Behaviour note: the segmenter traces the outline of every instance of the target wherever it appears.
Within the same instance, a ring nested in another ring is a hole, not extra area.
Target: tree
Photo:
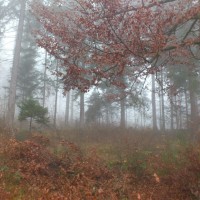
[[[170,78],[172,83],[171,84],[172,92],[171,90],[172,95],[179,96],[184,95],[185,97],[185,115],[186,123],[191,129],[195,131],[198,127],[198,113],[197,100],[197,96],[200,92],[199,87],[199,69],[200,71],[198,64],[194,59],[191,59],[187,61],[187,65],[184,63],[179,63],[171,67],[168,74],[168,78]],[[187,90],[189,94],[190,112],[190,122],[188,125],[188,113]],[[179,60],[184,60],[184,58],[179,58]],[[179,106],[179,109],[181,109],[181,106]]]
[[[80,123],[79,124],[80,128],[84,128],[83,127],[85,123],[85,96],[83,92],[81,92],[80,95]]]
[[[152,76],[152,113],[153,117],[152,115],[153,129],[155,131],[157,131],[157,119],[156,104],[156,96],[155,91],[156,93],[155,88],[155,77],[153,73]]]
[[[15,48],[14,53],[13,64],[11,74],[11,78],[9,94],[8,106],[7,119],[8,126],[11,128],[13,128],[14,118],[15,112],[16,94],[16,90],[18,71],[19,67],[20,55],[21,46],[23,31],[25,15],[26,5],[26,0],[22,0],[21,3],[21,7],[19,20],[17,34]]]
[[[30,120],[29,129],[31,133],[32,128],[32,124],[33,120],[37,123],[42,124],[47,124],[49,120],[48,116],[47,118],[48,110],[47,108],[43,108],[39,103],[39,102],[33,99],[29,99],[22,102],[20,106],[19,104],[20,112],[18,118],[21,121],[26,120],[28,117]]]
[[[106,105],[106,103],[105,99],[102,98],[102,96],[100,96],[100,94],[95,91],[91,94],[91,95],[88,100],[88,108],[85,114],[86,116],[86,121],[87,125],[89,123],[94,123],[98,124],[104,113],[103,114],[103,109]]]
[[[13,19],[16,17],[16,9],[19,3],[18,0],[0,0],[0,23],[1,21],[0,30],[0,34],[2,34],[3,33],[5,29],[4,29],[7,24]]]
[[[35,67],[36,63],[37,51],[37,47],[33,37],[32,36],[30,30],[30,22],[34,20],[31,20],[30,15],[27,14],[25,20],[24,31],[22,41],[21,53],[19,66],[17,82],[17,98],[18,102],[23,101],[26,99],[31,98],[36,98],[37,93],[40,88],[40,78],[41,74],[40,73]]]
[[[65,114],[65,125],[69,125],[69,120],[70,106],[70,92],[71,91],[67,92],[66,97],[66,101]]]
[[[167,59],[171,59],[179,53],[183,55],[187,50],[187,46],[193,46],[199,44],[198,37],[193,38],[189,37],[189,33],[196,31],[195,26],[198,20],[198,15],[200,8],[198,4],[189,0],[161,0],[154,3],[148,1],[145,3],[139,3],[135,4],[131,1],[125,0],[117,0],[110,2],[104,0],[96,1],[78,0],[71,3],[62,1],[55,1],[54,7],[35,2],[31,5],[35,13],[43,28],[36,32],[37,43],[58,59],[61,60],[66,67],[66,74],[62,74],[65,81],[65,89],[69,89],[69,87],[77,87],[83,91],[87,91],[91,85],[95,85],[103,79],[107,79],[113,84],[120,86],[120,82],[114,78],[122,75],[126,67],[132,67],[132,71],[131,76],[142,75],[149,73],[151,69],[157,70],[156,66],[156,62],[162,54],[166,54]],[[193,22],[189,28],[185,30],[184,34],[180,37],[176,35],[177,31],[189,21]],[[92,67],[85,69],[76,63],[84,57],[84,63],[89,63]],[[84,56],[90,51],[89,57]]]
[[[32,5],[32,9],[41,25],[41,29],[35,31],[35,35],[38,45],[46,49],[48,53],[52,55],[59,60],[65,70],[61,75],[63,79],[65,91],[73,88],[77,88],[84,92],[88,91],[92,85],[97,85],[106,80],[111,84],[123,89],[124,84],[120,77],[127,75],[133,79],[138,79],[149,75],[159,73],[161,67],[167,67],[169,62],[171,66],[181,62],[188,67],[188,61],[195,57],[194,49],[198,49],[199,43],[199,15],[200,9],[199,2],[194,0],[174,0],[140,1],[118,0],[109,1],[101,0],[96,0],[92,1],[84,0],[59,1],[55,0],[54,6],[43,4],[39,1],[35,1]],[[194,94],[190,92],[191,105],[195,104]],[[191,109],[192,117],[195,110],[193,105]],[[157,129],[156,121],[154,115],[154,128]],[[82,65],[78,64],[82,61]],[[162,109],[164,114],[164,106]]]
[[[46,85],[47,79],[46,81],[47,77],[47,58],[48,56],[46,50],[45,53],[44,66],[43,81],[43,104],[42,102],[43,107],[45,107],[46,95]]]
[[[87,102],[88,106],[86,107],[88,108],[85,114],[86,118],[86,123],[93,123],[97,124],[104,123],[107,125],[110,125],[112,120],[112,115],[117,114],[117,112],[115,114],[114,111],[119,111],[118,110],[117,104],[112,100],[109,100],[109,95],[114,93],[112,92],[117,91],[112,88],[105,88],[105,87],[102,83],[101,88],[98,88],[98,90],[94,90],[92,94],[90,96]],[[120,104],[120,100],[118,100],[118,104]]]
[[[57,125],[57,108],[58,104],[57,106],[58,99],[59,85],[59,79],[57,74],[55,84],[56,84],[55,87],[55,100],[54,113],[53,122],[55,129]],[[56,62],[56,74],[58,71],[58,62]]]

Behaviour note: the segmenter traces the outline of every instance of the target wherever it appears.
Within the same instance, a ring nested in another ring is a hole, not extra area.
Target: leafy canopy
[[[185,62],[189,59],[194,56],[191,50],[200,44],[199,39],[199,21],[200,5],[198,1],[192,0],[162,0],[148,1],[112,0],[113,1],[103,0],[82,0],[70,1],[54,0],[54,4],[49,4],[34,0],[31,6],[33,12],[41,25],[40,29],[35,31],[35,35],[38,45],[43,48],[52,55],[64,66],[65,72],[61,73],[64,83],[65,89],[77,88],[83,91],[87,91],[92,86],[97,85],[106,80],[111,84],[120,87],[124,87],[123,80],[119,79],[123,74],[136,79],[158,72],[160,68],[170,61],[173,66],[175,58],[187,58]],[[183,62],[183,60],[179,59],[178,62]]]

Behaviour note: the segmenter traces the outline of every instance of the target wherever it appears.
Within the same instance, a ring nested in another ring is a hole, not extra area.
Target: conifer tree
[[[18,100],[19,102],[31,97],[35,97],[36,99],[36,95],[38,92],[40,82],[39,77],[40,79],[40,74],[38,70],[35,68],[36,64],[37,50],[35,42],[31,34],[30,25],[29,20],[30,22],[30,15],[27,15],[26,20],[23,37],[22,44],[21,53],[21,57],[19,67],[17,85],[17,94]]]
[[[20,106],[19,104],[20,111],[18,119],[21,121],[25,120],[29,118],[30,120],[30,122],[29,129],[31,133],[32,128],[32,124],[33,120],[37,123],[42,124],[47,124],[49,120],[49,118],[47,116],[48,112],[47,108],[43,108],[39,103],[38,101],[31,99],[27,99],[22,102]]]

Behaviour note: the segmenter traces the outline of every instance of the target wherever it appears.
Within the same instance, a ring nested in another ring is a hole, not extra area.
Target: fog
[[[154,32],[149,36],[145,23],[138,26],[136,21],[127,21],[125,15],[118,27],[116,23],[109,25],[103,19],[99,21],[91,14],[97,22],[87,25],[87,18],[83,18],[81,22],[84,29],[79,29],[73,21],[78,19],[81,12],[74,16],[73,20],[68,17],[74,9],[79,9],[79,5],[72,2],[66,4],[58,3],[53,1],[45,5],[46,14],[40,8],[40,2],[26,2],[8,1],[1,4],[2,15],[1,19],[2,23],[0,66],[1,64],[0,84],[2,117],[4,121],[12,126],[19,123],[20,104],[29,99],[34,99],[42,106],[48,108],[49,125],[57,128],[71,126],[88,126],[92,124],[118,126],[126,128],[131,127],[139,129],[146,128],[157,130],[190,129],[195,124],[195,129],[198,130],[199,91],[198,87],[199,81],[199,66],[198,59],[199,51],[196,46],[195,37],[192,31],[197,31],[197,23],[191,19],[186,23],[179,24],[171,35],[165,34],[168,24],[163,20],[170,18],[166,13],[161,20],[155,17],[155,24],[150,22],[152,17],[161,11],[148,1],[145,2],[152,16],[144,16]],[[189,52],[185,49],[174,50],[173,41],[179,46],[178,41],[188,39],[194,39]],[[131,15],[140,18],[134,10],[138,10],[143,4],[130,4],[126,5],[134,9],[127,12]],[[171,6],[175,8],[174,15],[176,14],[176,0],[169,4],[161,2],[166,12]],[[136,29],[142,29],[135,36],[130,31],[134,22]],[[163,25],[161,33],[157,32],[157,22]],[[66,16],[62,16],[64,21],[60,21],[59,16],[66,11]],[[93,4],[94,9],[102,9],[97,4]],[[53,12],[52,17],[48,19],[47,12]],[[188,10],[196,6],[196,2],[189,6]],[[160,41],[166,47],[157,47]],[[130,39],[129,48],[125,41]],[[161,52],[154,54],[154,48]],[[125,28],[129,36],[123,33]],[[129,23],[130,27],[125,26],[125,22]],[[186,10],[186,4],[181,6]],[[118,14],[113,19],[118,20]],[[118,36],[114,29],[120,32]],[[107,52],[113,52],[113,57]],[[139,45],[136,37],[141,41]],[[87,31],[92,28],[93,32]],[[104,33],[100,30],[105,28]],[[106,50],[103,54],[99,52]]]
[[[199,176],[200,166],[200,32],[200,1],[194,0],[70,0],[0,0],[0,127],[0,200],[37,200],[163,200],[183,200],[200,199],[200,180]]]

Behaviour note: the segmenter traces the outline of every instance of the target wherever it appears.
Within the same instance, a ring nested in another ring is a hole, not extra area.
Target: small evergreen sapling
[[[21,121],[27,120],[28,117],[30,120],[29,129],[31,133],[32,128],[32,124],[33,120],[37,123],[42,124],[47,124],[49,122],[49,118],[47,117],[48,111],[48,109],[41,106],[37,100],[31,99],[27,99],[20,104],[22,105],[19,105],[20,111],[18,118]]]

